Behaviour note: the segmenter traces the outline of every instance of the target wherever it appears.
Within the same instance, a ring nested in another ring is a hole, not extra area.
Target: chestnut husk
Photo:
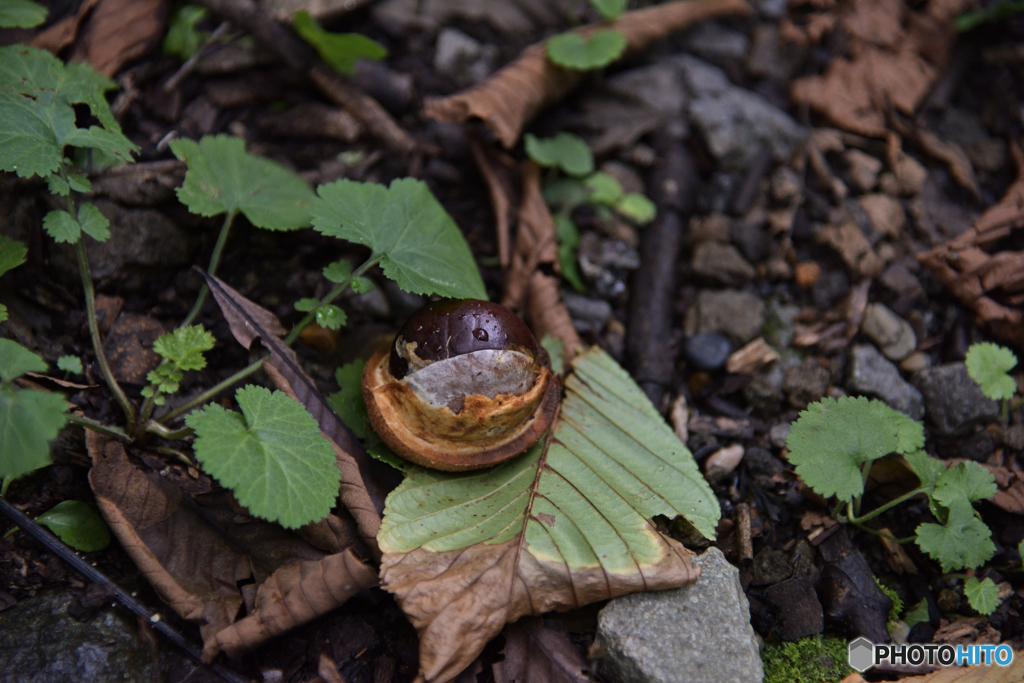
[[[445,405],[435,405],[423,399],[405,383],[395,378],[390,370],[391,347],[384,347],[377,351],[366,364],[362,379],[362,389],[370,421],[377,433],[396,454],[412,462],[429,468],[447,471],[464,471],[488,467],[505,461],[524,451],[539,439],[549,427],[557,412],[561,389],[560,379],[551,372],[546,352],[541,349],[535,359],[537,375],[533,386],[522,395],[499,394],[492,398],[482,395],[467,395],[461,410],[457,413]]]

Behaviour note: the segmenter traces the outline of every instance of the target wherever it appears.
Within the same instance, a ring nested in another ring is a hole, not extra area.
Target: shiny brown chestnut
[[[362,388],[370,420],[379,435],[395,453],[422,466],[449,471],[471,470],[498,464],[526,450],[547,430],[556,414],[561,382],[550,370],[548,358],[527,326],[509,310],[495,303],[473,300],[444,300],[429,303],[412,315],[399,332],[390,348],[382,348],[370,358],[363,373]]]

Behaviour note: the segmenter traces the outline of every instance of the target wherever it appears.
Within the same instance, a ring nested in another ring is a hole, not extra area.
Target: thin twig
[[[162,87],[165,92],[171,92],[179,85],[181,81],[191,73],[209,46],[218,41],[229,31],[230,23],[225,21],[220,24],[207,38],[203,43],[164,84]]]
[[[102,585],[108,589],[120,603],[138,617],[147,621],[153,629],[159,632],[178,647],[202,667],[208,669],[226,681],[233,683],[251,683],[250,679],[244,678],[238,674],[216,663],[207,665],[202,662],[202,654],[200,649],[162,619],[162,615],[151,610],[109,579],[101,572],[80,557],[73,551],[6,500],[0,498],[0,511],[14,524],[27,534],[63,560],[91,581]]]

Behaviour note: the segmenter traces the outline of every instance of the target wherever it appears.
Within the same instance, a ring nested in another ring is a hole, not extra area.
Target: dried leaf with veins
[[[385,495],[389,488],[381,473],[386,467],[368,457],[361,444],[331,408],[299,365],[295,353],[278,339],[284,328],[273,314],[244,297],[217,278],[204,274],[213,295],[220,306],[237,341],[248,349],[257,337],[272,353],[264,362],[265,368],[277,387],[304,405],[317,421],[324,435],[334,448],[342,475],[340,496],[346,508],[355,518],[364,541],[373,555],[379,557],[376,541]]]
[[[412,467],[403,483],[389,497],[378,540],[383,553],[381,579],[420,633],[420,676],[441,683],[454,679],[507,624],[523,616],[573,608],[632,592],[671,588],[694,582],[700,572],[690,564],[691,553],[676,541],[657,532],[651,520],[655,515],[683,516],[704,535],[712,537],[721,510],[688,451],[625,372],[598,348],[577,355],[558,419],[550,435],[521,456],[496,468],[457,475]]]
[[[528,47],[518,58],[478,85],[445,98],[429,99],[425,102],[425,112],[430,117],[445,122],[461,122],[473,118],[481,118],[507,149],[515,145],[523,128],[541,110],[561,99],[586,78],[585,72],[567,70],[554,65],[547,59],[545,42]],[[671,2],[625,13],[614,22],[589,25],[573,31],[586,37],[599,30],[614,29],[623,33],[628,41],[626,55],[639,51],[679,30],[708,18],[732,14],[747,15],[751,7],[743,0],[676,0]]]
[[[1024,226],[1024,154],[1015,143],[1012,149],[1019,176],[1000,202],[986,211],[972,229],[918,256],[918,260],[923,264],[965,305],[974,311],[979,323],[987,327],[997,340],[1024,352],[1024,317],[1020,305],[1024,299],[1024,252],[1007,250],[991,254],[985,250]]]

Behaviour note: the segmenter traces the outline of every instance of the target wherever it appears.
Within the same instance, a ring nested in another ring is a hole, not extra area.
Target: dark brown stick
[[[200,649],[168,624],[161,619],[161,615],[149,609],[79,556],[72,550],[5,499],[0,498],[0,512],[25,533],[63,560],[91,581],[107,588],[120,603],[138,617],[145,620],[155,630],[159,632],[182,650],[202,668],[208,669],[229,683],[250,683],[250,679],[244,677],[218,664],[203,665]]]
[[[634,377],[655,406],[660,410],[663,394],[673,375],[674,355],[671,344],[673,301],[676,289],[675,270],[686,227],[694,206],[694,196],[699,182],[694,160],[682,143],[671,143],[663,164],[652,173],[650,188],[659,210],[656,221],[641,233],[641,265],[632,278],[630,290],[629,323],[626,342],[627,362]]]

